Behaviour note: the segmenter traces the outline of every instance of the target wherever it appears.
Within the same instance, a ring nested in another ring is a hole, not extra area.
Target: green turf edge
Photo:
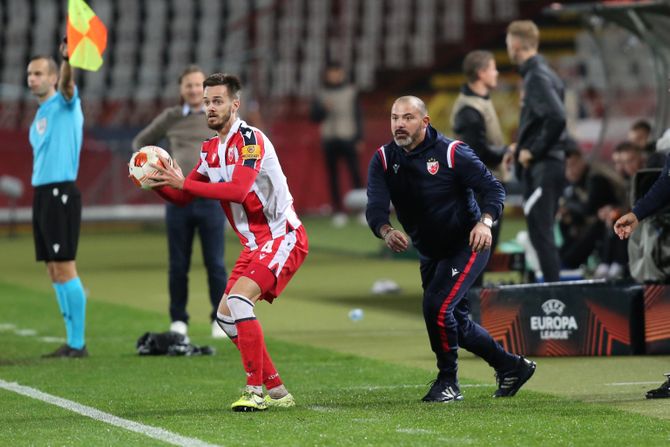
[[[214,443],[252,445],[263,443],[269,431],[279,445],[451,445],[459,444],[548,445],[626,445],[638,441],[647,445],[665,445],[669,440],[670,423],[611,409],[597,404],[585,404],[541,393],[522,392],[517,398],[497,401],[490,398],[493,387],[465,388],[466,401],[456,406],[423,405],[417,401],[424,390],[420,385],[431,375],[425,371],[270,339],[268,344],[285,379],[302,404],[298,408],[255,415],[241,415],[230,412],[226,407],[235,395],[242,373],[237,354],[227,343],[216,343],[220,353],[214,357],[188,358],[138,358],[131,353],[134,340],[147,326],[163,321],[159,314],[90,300],[89,310],[91,359],[72,362],[47,362],[36,359],[46,346],[28,337],[0,333],[9,349],[0,358],[0,379],[12,380],[128,418]],[[46,410],[43,404],[24,398],[6,398],[6,392],[0,392],[3,402],[8,404],[1,426],[0,443],[10,445],[30,445],[48,440],[52,444],[90,445],[110,434],[109,429],[54,408]],[[27,289],[0,284],[3,296],[1,318],[25,326],[38,322],[41,334],[58,335],[60,323],[54,315],[53,297]],[[26,421],[16,414],[42,415],[38,425],[31,420],[32,429],[25,428]],[[147,445],[151,440],[141,439],[135,444],[133,435],[122,443],[129,445]],[[26,312],[23,304],[38,308],[40,312]],[[225,374],[221,373],[221,362],[225,364]],[[195,367],[182,368],[187,362]]]

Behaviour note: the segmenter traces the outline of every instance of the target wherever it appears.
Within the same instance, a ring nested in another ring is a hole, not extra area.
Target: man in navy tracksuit
[[[635,203],[633,210],[617,220],[614,225],[614,231],[622,240],[629,238],[638,225],[640,221],[650,216],[670,204],[670,155],[668,155],[662,172],[646,194]],[[670,373],[666,373],[667,380],[658,388],[648,391],[646,395],[647,398],[670,398]]]
[[[439,374],[423,400],[430,402],[450,402],[462,400],[457,378],[457,350],[460,346],[483,358],[496,370],[498,381],[495,397],[513,396],[532,375],[536,367],[535,363],[506,351],[480,326],[469,319],[469,306],[465,294],[485,267],[490,254],[491,226],[501,213],[505,195],[503,187],[468,146],[458,140],[450,140],[431,127],[425,104],[418,97],[402,96],[394,102],[391,113],[392,142],[378,149],[369,164],[367,221],[374,234],[382,239],[393,252],[406,251],[410,238],[420,255],[420,271],[424,292],[423,311],[432,350],[436,353]],[[399,220],[407,234],[390,226],[389,203],[394,205]],[[481,212],[473,194],[479,194],[482,205]]]

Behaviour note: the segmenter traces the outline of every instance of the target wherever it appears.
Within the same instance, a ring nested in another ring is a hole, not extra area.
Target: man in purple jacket
[[[503,187],[468,146],[457,140],[450,140],[431,127],[425,103],[415,96],[402,96],[394,102],[391,112],[392,141],[378,149],[369,164],[366,217],[370,228],[394,252],[406,251],[410,239],[419,253],[422,284],[424,290],[423,311],[431,346],[437,358],[438,375],[423,400],[427,402],[452,402],[462,400],[457,377],[457,349],[462,347],[483,358],[496,370],[498,385],[495,397],[512,397],[534,373],[537,364],[520,356],[507,352],[480,326],[469,319],[469,306],[466,295],[473,282],[485,267],[490,254],[491,227],[502,211],[505,194]],[[389,218],[390,202],[394,207],[404,232],[391,226]],[[481,210],[474,198],[476,192],[480,198]]]

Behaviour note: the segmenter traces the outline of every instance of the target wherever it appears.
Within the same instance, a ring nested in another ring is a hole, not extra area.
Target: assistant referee
[[[33,213],[33,226],[36,260],[45,262],[65,324],[67,337],[65,345],[42,357],[76,358],[88,356],[84,338],[86,298],[83,285],[77,273],[75,261],[81,222],[81,195],[75,183],[78,171],[83,132],[83,115],[79,94],[73,78],[73,70],[69,63],[67,45],[61,44],[60,50],[62,58],[60,72],[53,58],[45,56],[36,56],[30,60],[27,70],[27,84],[40,105],[30,127],[29,138],[33,151],[33,161],[32,184],[34,188]]]

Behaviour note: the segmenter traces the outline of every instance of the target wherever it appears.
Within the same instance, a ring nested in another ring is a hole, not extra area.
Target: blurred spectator
[[[580,118],[602,118],[604,115],[604,111],[605,109],[601,95],[595,87],[589,85],[584,91],[582,95],[582,105],[584,109],[584,115]]]
[[[613,159],[615,164],[615,168],[625,179],[630,180],[637,171],[645,166],[646,157],[639,145],[626,141],[619,144],[615,149],[613,155]]]
[[[452,110],[451,119],[451,125],[456,138],[468,144],[487,167],[502,183],[509,179],[509,163],[513,158],[513,154],[504,144],[503,135],[497,113],[491,100],[489,94],[497,86],[498,72],[493,54],[487,51],[476,50],[467,54],[463,63],[463,69],[467,82],[463,85]],[[502,215],[493,223],[491,252],[495,251],[500,231]],[[476,282],[477,285],[481,280],[481,275]]]
[[[539,30],[532,21],[514,21],[508,26],[506,39],[507,49],[511,62],[518,66],[523,78],[524,97],[520,115],[518,141],[516,146],[517,174],[524,187],[524,211],[527,220],[529,236],[533,247],[537,253],[544,282],[559,281],[560,265],[560,258],[553,231],[558,204],[564,185],[564,147],[567,136],[563,83],[549,67],[543,57],[538,54]]]
[[[626,177],[622,162],[622,153],[617,151],[615,147],[611,155],[612,164],[614,171],[618,174],[623,178],[627,178]]]
[[[347,218],[342,203],[338,172],[338,165],[340,158],[344,159],[354,188],[359,190],[363,186],[359,168],[358,153],[363,150],[362,133],[363,135],[361,109],[357,91],[355,86],[346,81],[346,75],[342,65],[331,63],[325,68],[324,85],[313,101],[311,108],[311,120],[321,123],[321,135],[329,183],[334,226],[341,227],[346,224]]]
[[[624,179],[625,195],[619,206],[606,205],[598,209],[597,216],[600,222],[605,226],[604,235],[605,241],[599,251],[600,263],[593,274],[595,278],[612,278],[621,276],[624,272],[624,267],[627,263],[627,242],[616,238],[612,230],[613,223],[622,215],[629,211],[628,200],[632,186],[631,181],[634,175],[645,166],[646,157],[642,149],[637,145],[628,141],[625,141],[616,146],[612,155],[616,172]]]
[[[606,226],[604,219],[599,218],[599,213],[606,217],[603,210],[619,210],[625,201],[625,182],[621,177],[609,168],[597,163],[587,161],[577,146],[566,149],[566,162],[565,175],[569,185],[559,203],[559,211],[557,216],[563,240],[560,253],[563,266],[573,269],[586,264],[589,257],[595,250],[601,260],[607,260],[608,271],[603,274],[608,276],[610,267],[615,262],[619,265],[611,267],[613,277],[619,275],[625,262],[613,256],[620,253],[615,250],[620,242]]]
[[[169,280],[171,331],[186,335],[189,319],[189,315],[186,308],[188,300],[188,280],[194,236],[196,228],[199,234],[204,262],[207,272],[211,308],[212,336],[218,338],[226,336],[215,321],[218,305],[227,283],[227,275],[224,264],[224,215],[218,200],[202,198],[196,198],[184,207],[170,203],[166,203],[166,224],[168,236],[169,256]],[[208,126],[203,104],[203,82],[206,76],[199,67],[192,65],[184,70],[178,80],[181,99],[181,104],[166,109],[135,137],[132,143],[134,151],[144,146],[158,144],[162,139],[167,138],[172,156],[187,173],[198,164],[202,142],[214,135]]]
[[[655,150],[655,142],[652,141],[651,136],[652,127],[647,120],[637,120],[630,128],[627,135],[627,141],[636,145],[648,153],[653,153]]]

